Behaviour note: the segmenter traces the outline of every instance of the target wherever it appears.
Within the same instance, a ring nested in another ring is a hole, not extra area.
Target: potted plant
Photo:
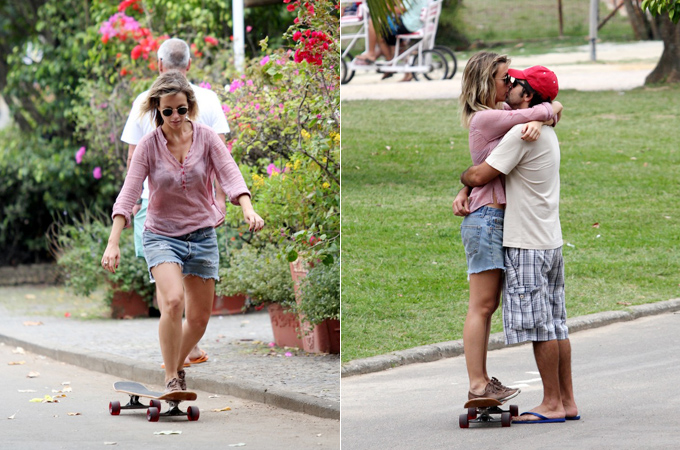
[[[220,281],[216,288],[217,295],[234,295],[240,293],[247,295],[250,305],[254,306],[267,305],[271,320],[276,345],[280,347],[302,347],[302,343],[298,337],[299,323],[296,316],[291,310],[295,302],[293,286],[287,262],[279,256],[279,251],[273,244],[266,244],[260,247],[250,244],[245,244],[240,248],[230,248],[226,263],[220,270]]]
[[[100,262],[106,246],[110,230],[110,220],[102,213],[91,213],[86,211],[80,219],[71,224],[59,223],[51,231],[49,235],[52,251],[65,276],[66,285],[80,295],[90,295],[95,289],[103,284],[109,287],[106,292],[105,299],[111,309],[111,318],[123,318],[149,316],[149,308],[153,306],[154,287],[150,282],[146,262],[143,258],[136,257],[134,250],[134,238],[132,229],[123,230],[120,243],[122,265],[121,263],[114,274],[102,269]]]
[[[301,324],[303,347],[304,351],[320,353],[340,353],[340,263],[337,259],[331,264],[317,264],[307,269],[303,261],[299,259],[290,264],[292,277],[295,281],[296,303],[294,309],[300,318]]]

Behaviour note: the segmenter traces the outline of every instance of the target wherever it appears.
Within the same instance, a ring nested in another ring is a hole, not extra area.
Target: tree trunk
[[[645,84],[662,83],[680,83],[680,24],[674,24],[670,19],[667,14],[662,14],[659,18],[659,29],[664,45],[664,49],[660,59],[655,69],[646,77]]]
[[[624,0],[625,7],[633,29],[636,40],[649,40],[651,37],[651,32],[649,24],[644,14],[636,1],[630,0]]]

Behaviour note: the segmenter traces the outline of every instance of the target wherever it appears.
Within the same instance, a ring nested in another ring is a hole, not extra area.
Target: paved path
[[[62,449],[77,450],[106,449],[155,450],[178,449],[204,450],[225,449],[241,444],[247,449],[281,450],[318,449],[340,449],[339,421],[320,418],[222,394],[216,395],[210,391],[198,391],[198,400],[184,403],[180,407],[195,406],[201,409],[198,422],[189,422],[186,417],[162,418],[156,423],[146,422],[146,410],[124,411],[118,416],[109,415],[108,406],[110,401],[116,400],[124,404],[129,400],[127,395],[114,392],[112,386],[117,377],[62,363],[0,343],[0,372],[2,376],[2,401],[0,405],[0,432],[2,436],[1,448],[9,450],[29,450]],[[29,401],[36,398],[44,400],[45,394],[54,397],[65,394],[55,403],[39,403]],[[164,435],[153,434],[168,430],[182,434]],[[32,372],[39,375],[31,378],[26,375]],[[149,384],[151,388],[158,389],[162,387]]]
[[[228,394],[326,418],[339,418],[340,404],[339,380],[340,376],[340,355],[318,355],[292,350],[292,356],[285,356],[286,350],[270,351],[268,344],[274,340],[268,313],[264,311],[230,316],[213,316],[200,346],[209,353],[209,362],[192,366],[187,371],[188,383],[190,387],[220,394]],[[40,308],[40,296],[49,294],[56,297],[55,291],[69,293],[59,288],[22,287],[0,289],[0,341],[69,363],[143,383],[162,384],[163,372],[160,367],[162,361],[157,331],[158,319],[112,320],[69,318],[55,315],[68,307],[68,295],[64,306],[52,306],[50,313]],[[6,299],[20,301],[27,296],[35,297],[36,311],[19,310],[6,303]],[[25,322],[41,322],[36,326],[26,326]]]
[[[342,379],[342,450],[357,450],[383,448],[400,449],[502,448],[507,449],[548,448],[573,449],[676,449],[680,433],[680,399],[673,390],[680,382],[680,342],[677,338],[677,331],[680,327],[680,313],[667,313],[580,332],[572,335],[574,394],[583,420],[556,424],[513,425],[509,428],[459,429],[458,416],[464,412],[463,405],[467,397],[468,382],[464,356],[429,363],[415,364],[375,373]],[[510,403],[518,405],[521,412],[539,404],[542,397],[542,388],[530,344],[489,352],[489,365],[491,374],[507,384],[521,387],[522,393]]]
[[[579,47],[576,51],[551,53],[541,55],[525,56],[510,54],[512,61],[511,67],[524,68],[534,65],[545,65],[557,74],[561,89],[592,90],[627,90],[642,86],[646,77],[655,67],[663,50],[663,43],[659,41],[643,41],[638,43],[622,44],[599,44],[597,48],[597,62],[593,63],[589,60],[590,55],[588,46]],[[343,101],[355,100],[422,99],[443,99],[458,98],[460,94],[462,73],[466,61],[458,61],[458,69],[453,79],[442,81],[425,81],[405,83],[399,83],[400,73],[385,81],[380,81],[381,75],[367,72],[358,72],[350,83],[342,86],[341,97]]]

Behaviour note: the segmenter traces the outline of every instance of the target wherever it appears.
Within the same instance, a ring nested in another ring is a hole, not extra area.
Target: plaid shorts
[[[563,340],[568,338],[568,334],[564,284],[564,266],[561,248],[541,250],[505,248],[505,276],[503,294],[503,318],[506,344],[514,344],[526,341],[536,341]]]

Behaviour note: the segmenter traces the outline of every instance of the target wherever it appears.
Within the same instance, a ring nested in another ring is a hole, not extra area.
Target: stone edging
[[[409,364],[435,361],[441,359],[463,355],[463,340],[457,340],[422,346],[367,358],[350,361],[342,365],[341,376],[346,377],[371,373]],[[642,317],[672,312],[680,310],[680,299],[673,299],[666,301],[634,306],[622,311],[609,311],[568,319],[567,324],[571,333],[607,325],[618,322],[634,320]],[[505,348],[503,332],[490,335],[489,350],[494,350]]]

